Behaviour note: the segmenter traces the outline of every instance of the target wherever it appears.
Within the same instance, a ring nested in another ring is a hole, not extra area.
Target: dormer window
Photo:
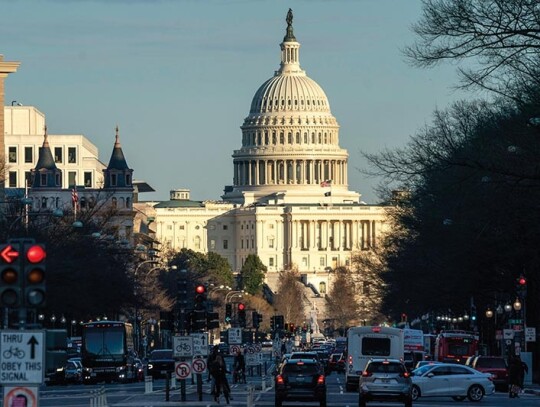
[[[55,175],[55,182],[56,186],[61,186],[61,177],[59,173],[58,173],[56,174]]]
[[[111,186],[116,186],[117,184],[117,174],[111,174],[110,181],[111,179]]]
[[[47,175],[45,174],[40,174],[40,186],[46,186],[47,184]]]
[[[130,186],[131,184],[131,174],[126,174],[126,186]]]
[[[115,197],[113,197],[111,201],[112,203],[112,207],[116,209],[117,207],[117,198]]]

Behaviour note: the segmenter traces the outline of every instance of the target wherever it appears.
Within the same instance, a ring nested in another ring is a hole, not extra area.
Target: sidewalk
[[[533,384],[529,385],[525,385],[524,388],[524,393],[529,394],[534,394],[538,396],[540,396],[540,385],[536,384]]]

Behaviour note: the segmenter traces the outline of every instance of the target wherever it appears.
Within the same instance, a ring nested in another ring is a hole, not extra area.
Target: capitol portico
[[[183,198],[173,195],[171,200],[156,204],[157,237],[164,245],[176,250],[187,248],[203,252],[214,251],[227,258],[234,271],[239,271],[248,255],[256,254],[269,269],[265,279],[272,289],[276,289],[279,272],[294,267],[301,273],[303,282],[318,294],[325,294],[331,283],[331,270],[337,267],[350,265],[352,254],[373,248],[387,228],[385,207],[381,205],[370,205],[360,201],[360,194],[348,189],[348,151],[339,147],[339,124],[331,112],[329,100],[323,90],[300,66],[300,44],[294,36],[291,11],[287,17],[286,33],[281,45],[281,65],[274,75],[260,86],[253,97],[248,115],[241,126],[242,136],[240,149],[234,150],[232,184],[224,188],[223,201],[190,201],[188,192]]]

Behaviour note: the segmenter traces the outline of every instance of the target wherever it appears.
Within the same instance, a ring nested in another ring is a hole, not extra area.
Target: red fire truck
[[[478,354],[478,346],[479,336],[472,332],[459,330],[448,330],[446,331],[441,331],[436,338],[435,349],[435,360],[443,362],[465,363],[468,357]]]

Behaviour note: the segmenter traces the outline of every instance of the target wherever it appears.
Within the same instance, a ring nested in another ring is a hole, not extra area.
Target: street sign
[[[242,344],[242,329],[240,328],[229,328],[228,333],[229,339],[228,343],[231,345],[232,344]]]
[[[525,338],[526,342],[536,342],[536,328],[534,327],[527,327],[525,330]]]
[[[209,333],[206,332],[202,333],[192,333],[191,335],[193,347],[193,356],[197,355],[208,356],[208,334]]]
[[[247,366],[256,366],[262,363],[262,353],[258,352],[256,353],[246,353],[245,356],[245,361]]]
[[[205,372],[207,367],[205,359],[199,358],[195,358],[192,362],[192,371],[197,374],[201,374]]]
[[[190,378],[191,376],[191,366],[189,362],[181,361],[183,362],[175,362],[175,368],[176,378],[179,379],[183,379]]]
[[[181,336],[177,335],[173,337],[173,357],[193,357],[193,344],[192,337],[188,336]]]
[[[6,407],[20,406],[29,407],[38,407],[38,386],[32,387],[26,387],[21,386],[17,387],[4,387],[4,401],[3,406]]]
[[[510,329],[504,329],[503,332],[503,337],[505,340],[508,339],[514,339],[514,330]]]
[[[236,355],[238,351],[241,351],[241,346],[239,345],[230,345],[229,348],[229,354],[232,355]]]
[[[32,330],[23,331],[17,330],[2,330],[0,333],[0,384],[42,384],[43,380],[45,364],[44,339],[44,331]]]

